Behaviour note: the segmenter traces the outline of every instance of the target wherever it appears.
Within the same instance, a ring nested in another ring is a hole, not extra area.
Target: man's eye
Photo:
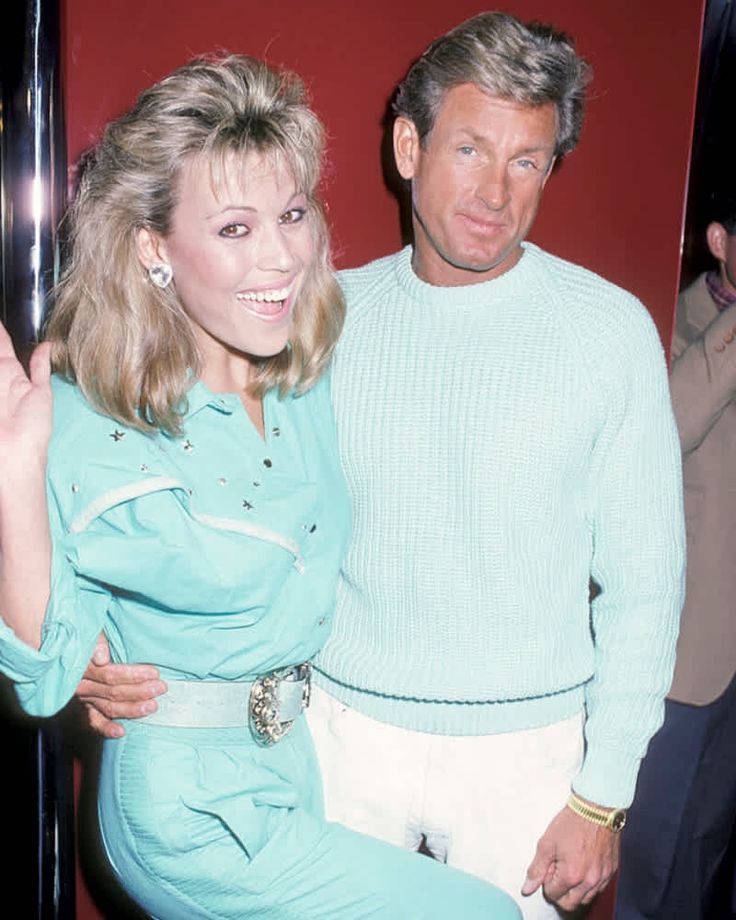
[[[537,168],[536,164],[533,160],[527,159],[522,159],[516,162],[523,170],[532,170]]]
[[[469,145],[463,145],[458,148],[460,153],[466,156],[473,156],[476,152],[475,148]]]
[[[296,207],[288,210],[281,216],[280,223],[285,225],[299,223],[304,217],[307,209],[300,207]]]
[[[246,225],[241,223],[233,223],[225,226],[219,231],[219,235],[226,238],[238,238],[247,235],[250,231]]]

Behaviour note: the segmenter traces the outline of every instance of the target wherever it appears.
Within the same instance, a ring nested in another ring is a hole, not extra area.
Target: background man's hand
[[[154,698],[165,692],[167,688],[165,683],[159,679],[159,672],[155,667],[148,665],[131,665],[111,663],[108,642],[101,634],[90,663],[76,691],[77,698],[84,703],[87,710],[89,723],[93,730],[107,738],[119,738],[125,734],[123,726],[111,720],[139,718],[153,712],[157,707]]]
[[[527,872],[527,878],[522,888],[522,894],[530,895],[542,885],[545,896],[564,910],[572,910],[582,904],[588,904],[605,888],[617,869],[619,860],[620,835],[586,820],[565,806],[552,821],[538,843],[535,856]]]

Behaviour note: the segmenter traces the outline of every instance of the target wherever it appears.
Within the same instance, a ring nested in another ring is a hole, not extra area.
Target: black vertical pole
[[[66,155],[60,69],[60,0],[10,0],[1,10],[2,128],[0,139],[2,170],[2,238],[3,318],[17,345],[21,348],[36,339],[43,320],[47,294],[57,277],[59,256],[58,227],[66,203]]]
[[[66,199],[66,154],[61,91],[60,0],[5,0],[0,13],[0,192],[2,244],[0,314],[20,354],[26,355],[37,337],[43,321],[48,292],[57,278],[59,265],[58,227]],[[75,870],[73,788],[71,755],[62,740],[61,723],[57,720],[38,722],[20,715],[10,686],[0,684],[0,752],[3,825],[3,894],[16,917],[31,920],[75,920],[74,888]]]

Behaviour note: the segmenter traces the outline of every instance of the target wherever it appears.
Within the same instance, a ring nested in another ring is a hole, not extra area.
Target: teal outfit
[[[154,663],[165,680],[242,681],[311,659],[325,641],[332,613],[336,577],[350,529],[349,505],[339,463],[327,379],[299,398],[269,393],[264,400],[265,440],[258,435],[236,395],[213,395],[199,382],[190,390],[183,437],[146,436],[93,411],[76,386],[54,378],[54,430],[48,461],[48,490],[53,541],[52,591],[39,652],[28,648],[4,625],[0,627],[0,668],[16,682],[19,698],[29,712],[43,716],[58,711],[73,694],[103,628],[116,661]],[[518,910],[507,897],[479,880],[324,821],[318,769],[305,721],[298,719],[290,735],[269,749],[256,745],[245,716],[242,729],[182,729],[130,721],[123,739],[104,742],[98,816],[111,864],[134,899],[159,920],[247,917],[352,920],[356,918],[517,918]]]

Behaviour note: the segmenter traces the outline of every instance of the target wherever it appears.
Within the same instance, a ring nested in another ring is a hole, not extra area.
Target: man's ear
[[[553,171],[557,158],[555,155],[551,159],[542,183],[542,188],[544,188]]]
[[[419,160],[420,148],[420,141],[416,127],[413,121],[403,116],[398,116],[395,120],[393,128],[393,141],[395,161],[399,173],[405,180],[411,180],[415,175]]]
[[[726,254],[727,232],[723,225],[716,221],[712,221],[707,227],[706,232],[706,239],[709,250],[715,259],[721,263],[726,262]]]
[[[167,251],[163,238],[148,227],[142,227],[137,230],[135,243],[138,257],[141,263],[146,270],[150,269],[155,263],[168,263]]]

